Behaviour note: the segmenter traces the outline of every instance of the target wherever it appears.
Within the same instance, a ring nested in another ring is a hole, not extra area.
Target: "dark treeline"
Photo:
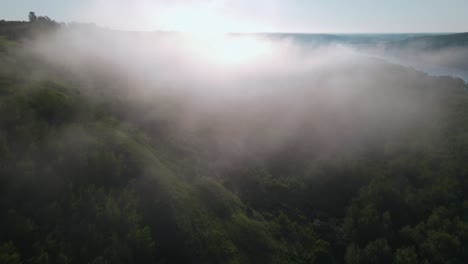
[[[283,144],[268,152],[244,150],[234,154],[233,145],[212,135],[217,132],[210,127],[192,134],[174,134],[172,115],[161,112],[166,99],[151,98],[151,104],[134,104],[132,98],[108,88],[114,84],[91,75],[86,77],[86,85],[69,71],[49,64],[39,57],[20,50],[35,34],[43,34],[66,26],[31,13],[29,22],[0,22],[0,263],[266,263],[409,263],[468,263],[468,86],[461,80],[448,77],[431,77],[413,70],[377,61],[364,71],[372,80],[361,85],[376,88],[340,110],[317,100],[307,116],[310,127],[305,125]],[[249,144],[261,149],[266,145],[257,139]],[[363,74],[355,68],[349,76]],[[412,100],[420,102],[421,107],[413,107]],[[390,82],[393,92],[384,90]],[[252,120],[256,125],[267,120]],[[407,98],[410,103],[401,102],[401,98]],[[154,112],[161,114],[148,118]]]

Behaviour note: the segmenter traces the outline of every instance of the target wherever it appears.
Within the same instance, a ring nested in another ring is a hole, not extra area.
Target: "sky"
[[[102,26],[115,29],[148,31],[159,30],[198,32],[292,32],[315,33],[393,33],[416,32],[468,32],[468,1],[464,0],[274,0],[132,0],[0,0],[0,19],[11,20],[27,20],[28,11],[34,11],[39,15],[46,15],[57,21],[66,22],[92,22]]]

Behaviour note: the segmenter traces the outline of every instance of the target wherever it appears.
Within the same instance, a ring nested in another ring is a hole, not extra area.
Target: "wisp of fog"
[[[263,158],[292,145],[321,150],[326,156],[327,150],[353,153],[377,140],[384,130],[389,136],[424,130],[426,134],[435,127],[431,126],[443,110],[433,93],[428,93],[422,97],[414,89],[433,85],[427,75],[392,64],[376,57],[385,58],[390,56],[379,50],[365,50],[339,44],[315,45],[304,45],[289,37],[272,38],[267,35],[243,34],[227,34],[138,33],[106,30],[92,27],[78,27],[68,26],[48,35],[42,36],[28,45],[28,52],[45,59],[52,66],[70,73],[74,82],[85,84],[91,97],[98,91],[106,97],[125,98],[126,103],[118,106],[116,111],[126,118],[138,120],[149,127],[154,127],[161,122],[167,124],[167,132],[175,138],[198,146],[210,156],[218,158]],[[443,51],[432,55],[430,59],[445,60]]]

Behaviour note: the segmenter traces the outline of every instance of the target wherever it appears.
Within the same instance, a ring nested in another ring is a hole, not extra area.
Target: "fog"
[[[71,82],[85,94],[100,103],[106,103],[116,114],[146,130],[155,137],[167,137],[189,145],[196,146],[202,156],[217,160],[263,159],[290,148],[328,155],[335,153],[351,156],[388,138],[394,139],[423,132],[429,137],[437,133],[437,120],[443,113],[444,106],[437,94],[443,87],[426,74],[388,62],[391,55],[379,50],[365,50],[339,44],[315,45],[308,46],[289,38],[271,38],[266,35],[185,34],[173,33],[141,33],[68,26],[48,35],[43,35],[27,45],[27,52],[45,61],[49,65],[69,74]],[[410,58],[415,64],[429,60],[441,63],[455,56],[453,52],[442,51],[428,56],[422,52]]]
[[[468,49],[461,47],[449,47],[434,51],[432,50],[428,50],[424,51],[424,49],[418,46],[414,47],[393,50],[389,52],[381,51],[383,50],[374,51],[373,56],[380,57],[392,63],[398,64],[413,68],[419,71],[425,72],[434,76],[451,76],[455,78],[460,78],[467,82],[468,82]]]

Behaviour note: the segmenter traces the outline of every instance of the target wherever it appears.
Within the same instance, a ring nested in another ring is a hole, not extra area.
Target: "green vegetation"
[[[123,116],[118,110],[141,111],[122,96],[104,97],[96,90],[87,90],[65,73],[53,67],[44,69],[42,60],[13,51],[32,32],[57,27],[54,22],[34,29],[37,18],[34,13],[31,22],[0,22],[0,263],[291,263],[468,263],[468,97],[465,84],[457,79],[424,76],[403,68],[385,66],[389,73],[396,71],[422,79],[411,89],[416,97],[432,96],[445,110],[439,117],[402,131],[391,131],[391,124],[375,124],[375,130],[362,130],[373,136],[349,154],[315,142],[312,134],[309,143],[287,145],[266,161],[247,158],[228,168],[212,166],[198,144],[182,143],[163,131],[168,121],[160,117],[151,123]],[[39,77],[30,72],[41,72]]]

